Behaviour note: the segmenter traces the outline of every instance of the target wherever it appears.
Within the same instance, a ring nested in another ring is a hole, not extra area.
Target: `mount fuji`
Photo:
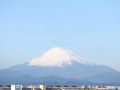
[[[76,62],[80,63],[84,65],[92,65],[93,63],[87,61],[75,54],[69,50],[65,48],[57,47],[53,47],[55,48],[52,48],[45,53],[41,56],[33,59],[28,63],[28,65],[43,66],[56,67],[54,66],[59,67],[63,67],[67,65],[71,65],[73,63],[71,62]]]
[[[45,83],[45,84],[49,82],[50,83],[56,82],[59,83],[64,83],[64,84],[71,81],[77,82],[80,81],[84,81],[96,83],[114,83],[112,82],[120,83],[120,72],[115,70],[110,67],[102,65],[98,65],[88,61],[78,55],[77,55],[71,51],[65,48],[57,47],[56,47],[49,49],[49,50],[41,55],[41,56],[34,58],[31,60],[23,64],[18,65],[5,69],[0,70],[0,83],[3,84],[8,84],[12,83],[25,84],[26,81],[26,84],[35,83]]]

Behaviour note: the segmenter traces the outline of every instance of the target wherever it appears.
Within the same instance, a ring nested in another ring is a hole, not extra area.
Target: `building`
[[[1,85],[0,90],[120,90],[120,87],[114,87],[116,86],[111,87],[97,86],[86,86],[76,87],[74,86],[75,87],[69,86],[63,86],[65,87],[61,86],[55,86],[57,87],[53,86],[52,87],[50,86],[43,85],[35,86],[37,85],[33,85],[26,87],[21,86],[23,85],[10,85],[12,86],[8,86],[4,87],[2,86]]]

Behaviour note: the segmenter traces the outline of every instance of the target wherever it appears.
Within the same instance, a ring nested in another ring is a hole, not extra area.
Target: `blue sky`
[[[30,60],[34,57],[38,56],[47,50],[47,49],[58,46],[67,48],[85,58],[88,60],[92,61],[93,63],[107,65],[112,67],[115,69],[120,71],[120,0],[0,0],[0,56],[0,69],[4,68],[29,61]]]

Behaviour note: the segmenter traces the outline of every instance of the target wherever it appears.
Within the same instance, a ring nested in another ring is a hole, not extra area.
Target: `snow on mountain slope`
[[[69,50],[65,48],[57,47],[56,47],[49,49],[49,50],[39,57],[35,58],[32,59],[28,64],[28,65],[41,66],[48,66],[53,67],[54,66],[63,67],[65,65],[71,65],[73,61],[75,61],[85,65],[92,65],[93,63],[87,61],[75,54]]]
[[[6,84],[11,84],[11,82],[15,82],[18,83],[19,81],[23,83],[27,81],[30,82],[31,82],[31,80],[35,81],[35,83],[37,83],[41,80],[46,81],[46,77],[48,77],[47,79],[49,83],[51,80],[51,75],[55,77],[52,77],[52,80],[55,80],[55,82],[60,82],[60,79],[65,78],[65,83],[67,79],[84,80],[90,80],[88,81],[98,82],[104,79],[104,82],[116,82],[120,81],[120,76],[119,72],[107,66],[94,64],[80,57],[69,50],[64,48],[58,47],[54,47],[56,48],[51,48],[51,49],[44,53],[39,57],[35,58],[28,62],[18,65],[8,68],[0,70],[0,83],[3,83],[4,80]],[[103,78],[104,76],[105,74],[105,78]],[[22,79],[20,78],[24,78],[25,79]],[[39,77],[41,79],[38,79]],[[15,79],[18,78],[19,78],[19,79]],[[37,79],[35,79],[36,77]],[[76,80],[75,82],[77,82]],[[32,77],[29,77],[30,76]],[[59,78],[60,77],[62,78]],[[39,81],[36,81],[37,80]]]

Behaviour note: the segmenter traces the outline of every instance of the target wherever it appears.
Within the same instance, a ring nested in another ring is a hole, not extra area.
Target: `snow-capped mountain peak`
[[[47,52],[43,53],[40,57],[34,58],[28,63],[28,65],[43,66],[51,66],[49,67],[56,66],[63,67],[65,65],[71,65],[73,60],[74,61],[75,61],[85,65],[89,64],[90,65],[94,64],[92,63],[87,61],[75,54],[69,50],[65,48],[58,47],[54,47],[54,48],[49,49]]]
[[[59,47],[55,47],[50,49],[46,52],[41,55],[40,57],[34,58],[29,62],[17,65],[6,69],[0,70],[0,83],[3,83],[4,86],[4,82],[1,81],[5,81],[6,86],[7,85],[11,83],[23,83],[30,82],[27,84],[30,84],[32,80],[35,84],[42,83],[48,84],[49,81],[50,83],[49,85],[53,84],[54,82],[56,83],[54,84],[63,82],[61,85],[65,84],[67,81],[67,83],[72,80],[73,81],[80,84],[81,80],[85,80],[89,81],[85,84],[88,84],[88,82],[94,82],[94,85],[96,81],[97,83],[98,84],[101,80],[101,82],[106,83],[111,82],[115,82],[115,83],[120,81],[120,72],[117,71],[107,66],[101,65],[93,64],[85,60],[79,56],[75,54],[69,50],[64,48]],[[63,81],[61,81],[63,77],[64,78],[66,79]],[[80,81],[80,82],[78,81],[79,79]],[[114,79],[111,79],[112,78]],[[71,86],[71,83],[70,84]]]

